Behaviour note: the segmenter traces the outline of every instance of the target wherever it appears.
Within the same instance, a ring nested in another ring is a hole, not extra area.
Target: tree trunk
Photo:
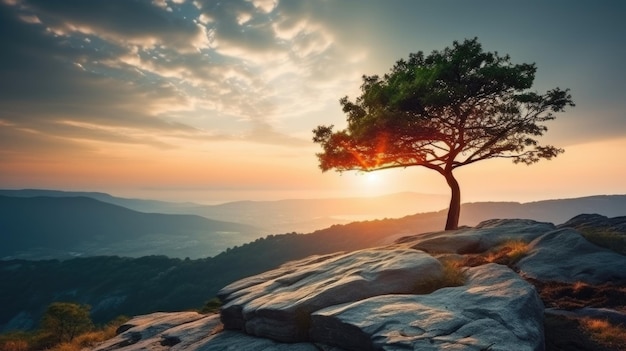
[[[446,230],[454,230],[458,228],[460,213],[461,198],[460,193],[460,188],[458,183],[451,171],[444,174],[446,180],[451,190],[451,197],[445,229]]]

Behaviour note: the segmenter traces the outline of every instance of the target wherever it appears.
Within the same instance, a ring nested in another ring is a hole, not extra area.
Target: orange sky
[[[468,4],[454,1],[428,2],[403,0],[346,2],[342,1],[319,2],[236,0],[215,4],[209,1],[141,1],[113,7],[97,1],[76,9],[67,1],[0,0],[0,33],[7,41],[0,59],[0,189],[38,188],[108,192],[118,196],[215,203],[224,201],[345,196],[369,196],[401,191],[448,194],[447,186],[439,174],[423,169],[383,171],[376,176],[319,172],[311,130],[321,124],[346,125],[338,99],[345,95],[355,98],[363,74],[384,74],[396,61],[411,52],[440,50],[457,40],[477,36],[486,50],[510,54],[513,63],[536,62],[538,69],[535,87],[539,92],[555,87],[570,88],[576,107],[558,115],[542,142],[565,148],[565,155],[528,167],[501,160],[485,161],[457,170],[464,201],[506,200],[523,201],[602,194],[626,194],[626,167],[622,153],[626,148],[626,78],[625,74],[626,50],[621,44],[626,27],[620,16],[626,9],[623,1],[607,1],[579,3],[531,1],[513,11],[510,4],[481,0]]]

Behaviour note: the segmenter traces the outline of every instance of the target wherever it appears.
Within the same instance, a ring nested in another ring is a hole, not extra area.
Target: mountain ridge
[[[252,240],[260,235],[257,229],[248,225],[210,219],[191,214],[163,214],[138,212],[124,207],[104,202],[88,197],[12,197],[0,195],[0,227],[4,233],[0,237],[0,257],[15,256],[22,252],[40,248],[50,257],[69,256],[74,252],[79,253],[89,251],[91,255],[110,255],[117,254],[137,257],[145,255],[156,254],[176,253],[193,257],[205,257],[210,251],[214,255],[238,243],[242,243]],[[206,245],[202,245],[202,239],[212,239],[212,249]],[[240,236],[239,240],[229,240],[228,235],[236,233]],[[163,242],[161,247],[157,246],[159,241]],[[137,253],[132,252],[131,248],[136,249]],[[201,247],[196,247],[199,242]]]

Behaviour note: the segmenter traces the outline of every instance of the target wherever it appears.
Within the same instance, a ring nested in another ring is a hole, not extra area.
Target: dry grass
[[[459,265],[469,267],[474,267],[489,263],[495,263],[510,266],[512,269],[516,263],[527,255],[529,250],[528,243],[518,240],[509,240],[481,254],[465,255]]]
[[[522,241],[516,240],[507,241],[503,246],[511,250],[506,254],[509,258],[511,265],[516,263],[527,255],[529,250],[528,243]]]
[[[29,348],[29,344],[27,341],[23,340],[10,340],[0,343],[0,351],[27,351]]]
[[[512,266],[528,254],[528,243],[518,240],[509,240],[504,243],[500,245],[489,251],[485,257],[486,261],[490,263],[495,263],[504,264],[508,266]]]
[[[108,339],[111,337],[106,331],[102,330],[103,331],[94,331],[85,333],[80,335],[76,337],[70,342],[66,342],[56,345],[49,349],[49,351],[79,351],[84,348],[92,347],[99,343]]]
[[[606,320],[600,319],[586,318],[581,320],[581,325],[585,331],[589,333],[594,340],[608,347],[622,346],[626,345],[626,328],[620,325],[618,326],[612,324]]]
[[[443,273],[442,277],[435,279],[423,280],[416,282],[413,289],[413,293],[418,294],[429,294],[436,290],[447,287],[461,286],[465,284],[466,280],[463,267],[458,264],[458,263],[451,260],[441,260],[443,267]]]
[[[609,229],[602,228],[583,228],[578,230],[587,240],[597,245],[614,251],[623,255],[626,255],[626,236],[622,233]]]
[[[109,323],[101,329],[84,333],[75,337],[71,342],[65,342],[54,346],[48,349],[48,351],[78,351],[95,346],[99,343],[109,339],[115,336],[117,328],[128,320],[128,318],[122,316]]]
[[[451,262],[444,261],[442,262],[444,269],[444,275],[441,283],[442,283],[443,287],[449,287],[460,286],[464,285],[466,281],[466,277],[463,268]]]
[[[49,351],[80,351],[82,347],[78,344],[72,341],[73,342],[64,342],[56,345],[48,350]]]

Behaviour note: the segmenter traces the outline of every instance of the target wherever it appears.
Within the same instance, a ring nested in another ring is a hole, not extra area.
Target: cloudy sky
[[[579,1],[403,0],[0,0],[0,187],[103,191],[123,196],[215,202],[233,200],[368,195],[400,191],[448,194],[445,182],[438,174],[422,168],[379,172],[378,176],[319,172],[311,130],[320,124],[346,125],[338,101],[343,95],[356,96],[362,75],[385,74],[395,61],[413,52],[439,50],[451,45],[453,40],[478,37],[485,50],[510,54],[514,63],[535,62],[538,68],[534,89],[540,92],[556,87],[570,88],[577,107],[559,115],[542,141],[565,148],[566,153],[553,160],[528,167],[494,159],[457,170],[465,201],[494,200],[529,200],[626,192],[626,81],[625,2],[620,0]]]

